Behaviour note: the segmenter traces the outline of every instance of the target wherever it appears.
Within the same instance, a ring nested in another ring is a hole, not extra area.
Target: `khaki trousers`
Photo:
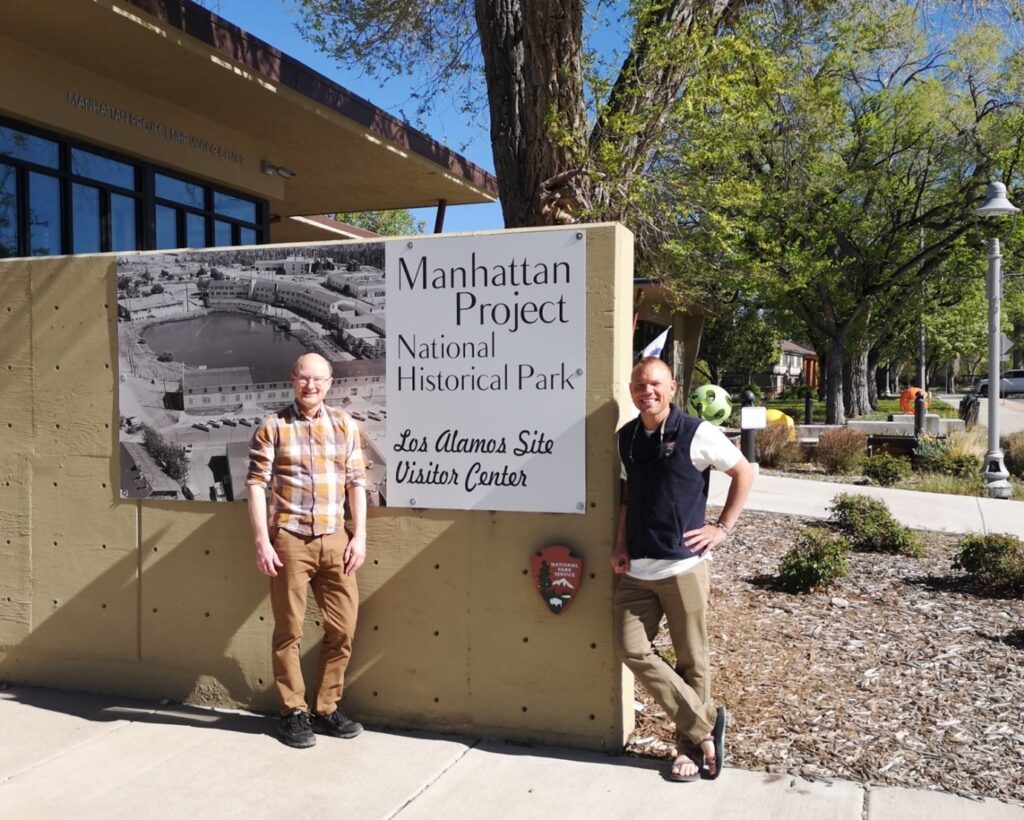
[[[270,580],[271,604],[275,622],[272,643],[272,660],[276,687],[284,715],[294,709],[308,711],[301,668],[301,641],[306,610],[307,590],[311,586],[321,613],[324,632],[317,672],[315,709],[318,714],[328,715],[334,712],[342,696],[345,672],[352,652],[352,638],[356,627],[359,597],[355,574],[345,576],[343,555],[349,538],[344,530],[324,536],[301,536],[279,529],[272,540],[283,565]]]
[[[700,741],[711,733],[717,712],[710,693],[710,667],[706,620],[710,581],[709,561],[702,561],[690,570],[679,575],[655,581],[643,581],[624,575],[619,577],[614,596],[614,643],[617,656],[633,673],[676,725],[676,740],[680,755],[698,751]],[[674,668],[655,652],[653,643],[663,614],[666,618],[677,661]]]

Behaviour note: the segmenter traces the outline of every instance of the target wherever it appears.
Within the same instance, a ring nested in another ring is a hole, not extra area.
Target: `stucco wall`
[[[271,622],[266,580],[257,573],[244,504],[121,501],[117,491],[116,269],[113,256],[0,261],[0,680],[103,692],[275,709],[269,653]],[[346,707],[369,724],[470,732],[596,748],[618,748],[632,725],[632,688],[611,650],[611,572],[608,560],[616,521],[618,474],[611,434],[628,399],[625,389],[630,361],[632,237],[619,226],[587,226],[587,512],[575,515],[377,509],[370,512],[368,561],[359,575],[363,603],[346,693]],[[585,561],[583,585],[568,612],[552,616],[537,593],[529,570],[532,551],[555,542],[570,545]],[[310,608],[303,654],[309,679],[318,648],[317,612]]]

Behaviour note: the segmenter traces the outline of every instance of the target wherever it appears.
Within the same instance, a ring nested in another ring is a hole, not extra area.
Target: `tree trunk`
[[[552,212],[542,213],[541,185],[560,173],[582,167],[586,132],[582,72],[582,0],[475,0],[475,11],[484,62],[491,119],[491,141],[506,228],[539,226],[556,222]]]
[[[845,424],[846,418],[843,400],[843,365],[844,359],[845,333],[838,333],[830,341],[830,346],[827,357],[826,412],[826,424]]]
[[[872,411],[876,411],[879,407],[879,393],[882,386],[882,380],[885,374],[885,368],[879,369],[879,360],[881,357],[876,349],[871,348],[871,352],[867,354],[867,399],[870,403]]]
[[[850,361],[851,381],[851,415],[856,416],[866,415],[871,412],[870,393],[870,382],[868,370],[869,349],[863,344]]]

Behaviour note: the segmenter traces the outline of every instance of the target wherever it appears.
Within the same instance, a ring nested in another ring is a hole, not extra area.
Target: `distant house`
[[[732,372],[723,374],[720,380],[722,386],[731,390],[741,388],[750,382],[762,389],[766,397],[773,397],[788,388],[804,385],[817,388],[820,376],[818,355],[813,351],[789,340],[785,340],[780,343],[780,353],[778,361],[768,369],[754,374]]]

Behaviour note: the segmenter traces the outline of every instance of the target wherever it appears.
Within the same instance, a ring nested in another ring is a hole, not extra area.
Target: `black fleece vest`
[[[639,418],[627,423],[618,433],[618,449],[627,477],[626,495],[627,509],[626,529],[630,558],[681,559],[692,557],[693,553],[683,545],[683,532],[703,526],[709,485],[709,470],[697,471],[690,458],[690,446],[700,420],[684,414],[673,405],[665,423],[663,437],[656,429],[652,435],[646,435]]]

